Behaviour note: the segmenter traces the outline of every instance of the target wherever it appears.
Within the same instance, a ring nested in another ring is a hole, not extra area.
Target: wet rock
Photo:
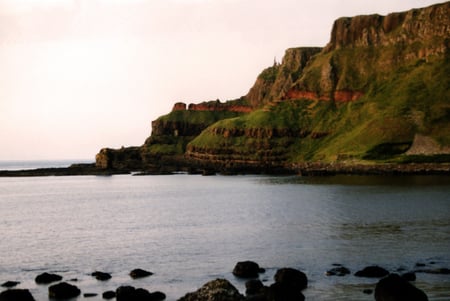
[[[116,293],[113,291],[107,291],[103,293],[102,296],[103,299],[108,299],[106,300],[112,299],[116,297]]]
[[[9,289],[11,290],[7,290],[0,293],[0,301],[35,301],[35,300],[28,289]]]
[[[416,274],[413,272],[408,272],[401,275],[401,276],[404,280],[409,281],[415,281],[416,279]]]
[[[90,275],[94,277],[98,280],[103,281],[104,281],[108,280],[112,278],[112,276],[108,273],[97,271],[94,272]]]
[[[134,294],[136,289],[134,287],[130,286],[120,286],[120,287],[116,289],[116,300],[119,301],[125,301],[132,300],[132,298]]]
[[[14,281],[6,281],[8,282],[3,282],[5,283],[1,284],[1,287],[10,288],[12,288],[18,285],[19,283],[20,285],[20,282]]]
[[[266,299],[268,301],[301,301],[305,300],[305,298],[303,294],[299,290],[285,284],[278,282],[276,282],[270,286],[267,292]]]
[[[259,267],[259,266],[256,262],[250,261],[241,261],[243,262],[238,262],[235,266],[232,273],[237,277],[244,278],[255,278],[259,276],[259,273],[261,273],[265,272],[265,270]]]
[[[82,295],[84,296],[82,297],[87,298],[95,297],[99,294],[93,293],[86,293]]]
[[[386,276],[390,273],[387,270],[381,267],[377,266],[369,266],[355,273],[355,276],[360,277],[377,278],[381,278]]]
[[[307,286],[308,282],[307,277],[304,273],[298,270],[291,268],[282,268],[277,271],[274,277],[275,282],[281,284],[285,288],[291,290],[300,291],[304,290]]]
[[[162,292],[158,291],[154,292],[151,293],[151,298],[149,298],[153,301],[161,301],[166,299],[166,295]]]
[[[263,293],[262,291],[264,288],[264,287],[263,283],[259,280],[255,280],[257,279],[253,280],[250,280],[245,283],[246,291],[246,295],[248,296],[253,295],[257,295]]]
[[[195,292],[188,293],[183,297],[177,301],[242,301],[245,299],[233,285],[228,281],[224,279],[217,279],[207,283]]]
[[[377,284],[375,290],[375,300],[378,301],[429,301],[425,293],[401,277],[397,274],[390,274],[390,275],[380,280]]]
[[[339,267],[333,268],[329,270],[325,273],[328,276],[343,276],[347,275],[351,273],[349,269],[345,267],[341,266]]]
[[[146,277],[153,275],[153,273],[142,269],[135,269],[131,271],[129,275],[132,277],[130,278],[136,279]]]
[[[62,280],[63,278],[62,276],[55,274],[51,274],[46,272],[39,275],[35,278],[35,282],[38,284],[48,284]]]
[[[48,290],[49,292],[49,296],[50,298],[59,299],[67,299],[74,298],[80,295],[81,293],[80,289],[77,287],[73,285],[64,282],[54,285],[50,286]]]

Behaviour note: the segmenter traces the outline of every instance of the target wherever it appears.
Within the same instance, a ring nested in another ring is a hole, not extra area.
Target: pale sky
[[[247,93],[261,70],[273,64],[274,57],[280,61],[286,48],[304,46],[325,46],[329,39],[333,21],[339,17],[373,13],[386,14],[443,2],[434,0],[271,0],[0,0],[0,160],[69,159],[93,159],[101,147],[115,147],[141,145],[151,133],[151,121],[164,114],[169,113],[174,103],[180,101],[188,103],[216,99],[226,100],[237,98]]]

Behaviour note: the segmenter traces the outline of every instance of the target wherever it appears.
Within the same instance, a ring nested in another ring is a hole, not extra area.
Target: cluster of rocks
[[[48,287],[48,295],[50,299],[65,300],[77,297],[81,295],[81,291],[78,287],[67,282],[62,282],[63,277],[59,275],[45,272],[37,276],[35,279],[36,284],[41,285],[48,285],[57,282],[59,282]],[[163,293],[158,291],[152,293],[145,289],[141,288],[136,288],[132,286],[120,286],[114,291],[107,291],[102,294],[103,299],[109,300],[114,298],[118,301],[163,301],[167,296]],[[21,282],[13,281],[7,281],[0,286],[7,288],[7,290],[0,293],[0,301],[36,301],[28,289],[13,289]],[[150,276],[154,273],[141,269],[134,269],[129,274],[132,279],[136,279]],[[95,271],[90,275],[101,281],[106,281],[112,278],[111,274],[99,271]],[[84,293],[83,297],[87,298],[97,296],[97,293]],[[76,281],[76,279],[71,279],[70,281]]]
[[[217,279],[208,282],[195,292],[191,292],[182,297],[177,301],[304,301],[305,297],[302,292],[308,287],[308,278],[302,271],[292,268],[282,268],[277,270],[274,276],[274,283],[266,287],[259,278],[259,274],[265,273],[265,269],[261,268],[255,261],[241,261],[236,264],[233,270],[233,275],[238,278],[247,280],[245,284],[246,290],[244,295],[226,279]],[[428,301],[428,296],[409,282],[416,280],[416,273],[450,274],[450,269],[444,268],[429,268],[424,264],[417,264],[414,271],[401,274],[391,273],[386,269],[378,266],[368,266],[354,273],[355,277],[380,278],[374,289],[367,289],[362,292],[368,294],[374,294],[375,301]],[[56,274],[44,273],[35,277],[35,282],[40,285],[47,285],[58,282],[48,287],[49,299],[63,300],[75,298],[81,295],[81,290],[74,285],[62,281],[63,277]],[[146,289],[129,286],[120,286],[114,291],[107,291],[102,294],[102,298],[107,300],[114,299],[118,301],[165,301],[166,295],[160,291],[150,292]],[[8,281],[0,285],[8,289],[0,293],[0,301],[31,301],[35,300],[28,289],[13,289],[20,283],[15,281]],[[340,264],[333,264],[333,268],[326,271],[325,275],[342,277],[351,274],[350,270]],[[132,279],[136,279],[150,276],[154,273],[140,269],[134,269],[129,274]],[[99,271],[95,271],[90,275],[100,281],[106,281],[112,278],[111,274]],[[93,293],[84,293],[85,298],[94,297],[99,294]]]

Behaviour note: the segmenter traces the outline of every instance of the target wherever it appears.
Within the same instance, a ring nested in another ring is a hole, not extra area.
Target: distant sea
[[[62,167],[68,167],[74,163],[93,163],[95,160],[81,159],[76,159],[72,160],[8,160],[10,161],[4,160],[0,160],[0,170],[25,170],[41,168]]]
[[[235,278],[231,272],[238,261],[254,260],[267,270],[259,278],[269,286],[277,269],[289,266],[304,271],[310,280],[305,292],[306,300],[332,300],[373,301],[375,296],[362,293],[367,289],[374,289],[377,279],[359,278],[353,274],[366,266],[378,265],[397,273],[418,270],[433,270],[450,267],[450,176],[415,176],[393,177],[386,176],[282,177],[252,175],[242,176],[207,176],[179,174],[168,176],[137,176],[133,175],[0,178],[0,282],[20,281],[18,288],[28,288],[38,301],[48,300],[48,286],[35,284],[34,278],[45,271],[59,274],[86,293],[98,293],[91,300],[102,301],[102,293],[122,285],[128,285],[166,293],[168,301],[172,301],[216,278],[227,278],[244,294],[246,281]],[[450,300],[450,275],[418,273],[414,284],[426,292],[430,301]],[[65,166],[73,162],[38,162],[1,164],[8,169]],[[353,273],[344,277],[333,277],[324,275],[335,264],[343,264]],[[139,280],[132,280],[127,274],[136,267],[151,271],[155,275]],[[96,270],[112,273],[112,279],[105,282],[98,281],[89,275]]]

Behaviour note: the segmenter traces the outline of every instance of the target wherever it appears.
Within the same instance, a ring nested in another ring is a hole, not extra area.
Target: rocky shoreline
[[[301,301],[306,299],[303,293],[308,287],[308,276],[303,272],[294,268],[279,268],[274,275],[272,284],[266,286],[259,278],[260,274],[264,274],[266,270],[253,261],[241,261],[236,264],[232,272],[235,278],[245,280],[245,294],[241,293],[229,280],[220,278],[208,282],[194,292],[189,292],[177,301]],[[428,300],[427,293],[411,284],[416,280],[416,274],[426,273],[446,276],[450,275],[450,268],[437,268],[434,261],[426,264],[417,262],[414,270],[408,271],[401,269],[390,271],[376,265],[364,267],[353,274],[356,277],[379,279],[372,289],[364,289],[360,294],[373,295],[375,301],[402,301],[407,300],[424,301]],[[77,279],[64,280],[60,275],[45,272],[36,276],[35,281],[38,286],[47,286],[49,300],[67,300],[79,297],[89,298],[101,296],[103,300],[134,301],[161,301],[166,299],[166,294],[159,291],[151,292],[144,288],[136,288],[130,285],[121,285],[115,290],[109,290],[101,293],[95,292],[88,292],[82,293],[82,290],[72,283],[76,283]],[[0,292],[0,301],[35,301],[29,289],[20,289],[14,288],[21,283],[17,281],[7,281],[0,285],[4,290]],[[325,272],[326,277],[345,277],[353,273],[349,269],[340,264],[333,264],[332,268]],[[149,277],[154,273],[141,269],[134,269],[129,274],[132,280]],[[114,276],[106,272],[96,271],[89,275],[101,282],[109,280]]]
[[[450,175],[450,163],[414,163],[400,164],[396,163],[362,164],[326,163],[313,163],[300,163],[284,166],[236,165],[232,168],[221,166],[212,165],[167,167],[149,168],[142,170],[127,169],[101,168],[97,167],[94,163],[90,164],[73,164],[68,167],[28,169],[22,170],[0,170],[0,177],[25,177],[58,176],[84,176],[88,175],[103,176],[108,176],[120,174],[147,175],[168,175],[183,172],[190,174],[212,175],[219,174],[227,175],[258,174],[281,175],[318,176],[343,175]]]

